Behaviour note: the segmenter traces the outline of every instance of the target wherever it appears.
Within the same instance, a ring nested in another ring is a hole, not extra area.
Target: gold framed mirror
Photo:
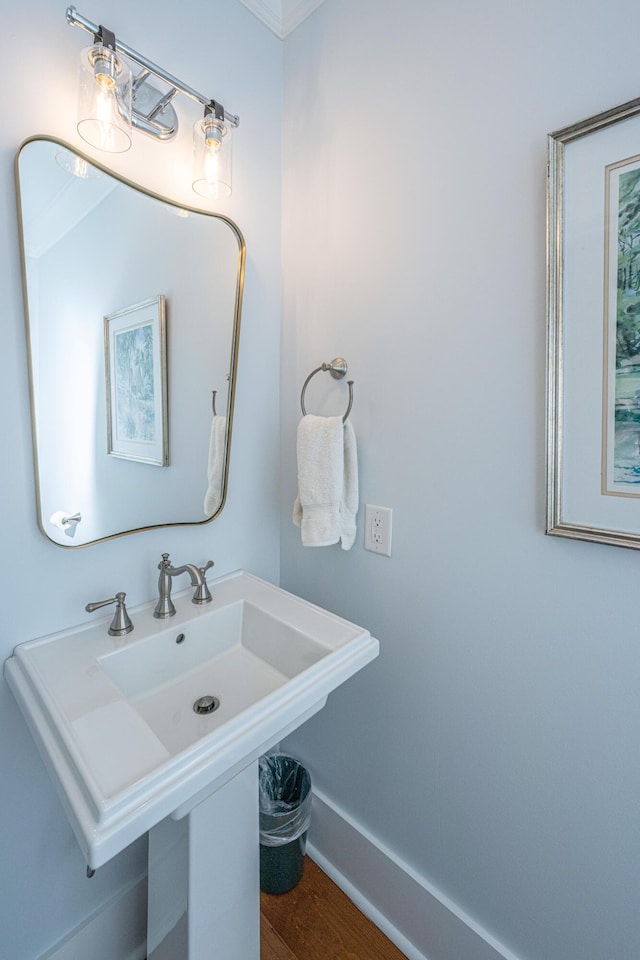
[[[220,512],[226,499],[238,352],[246,246],[238,226],[223,216],[180,205],[125,180],[56,138],[37,136],[24,142],[15,158],[29,364],[38,523],[45,536],[63,547],[78,547],[154,527],[207,523]]]

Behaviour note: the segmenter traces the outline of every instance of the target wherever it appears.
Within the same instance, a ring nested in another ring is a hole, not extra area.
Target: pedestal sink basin
[[[161,637],[153,635],[99,658],[98,663],[103,672],[112,679],[129,703],[172,756],[190,747],[284,686],[304,671],[324,659],[329,650],[311,636],[244,598],[219,608],[163,633]]]
[[[89,868],[98,868],[144,833],[149,832],[149,912],[147,954],[150,960],[196,960],[221,955],[227,960],[259,960],[257,758],[324,706],[329,693],[378,655],[378,642],[365,630],[241,570],[212,582],[213,602],[200,607],[191,604],[191,589],[175,595],[177,614],[168,620],[153,619],[153,602],[130,611],[135,631],[120,639],[107,635],[110,617],[18,645],[5,664],[5,676],[21,708],[58,791]]]
[[[5,664],[5,676],[19,703],[57,787],[89,867],[97,868],[169,814],[179,817],[323,706],[329,693],[377,655],[378,644],[368,632],[241,570],[212,582],[213,602],[202,606],[192,605],[190,589],[174,596],[178,613],[168,620],[153,619],[153,602],[130,611],[135,630],[124,639],[107,636],[108,618],[21,644]],[[194,712],[194,701],[208,696],[217,698],[221,705],[208,715]]]

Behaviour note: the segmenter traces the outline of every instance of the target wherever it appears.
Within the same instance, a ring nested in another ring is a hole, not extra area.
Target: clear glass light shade
[[[55,155],[55,159],[59,166],[68,173],[80,179],[99,179],[103,177],[103,172],[72,151],[65,149],[61,149]]]
[[[226,123],[209,114],[194,124],[194,144],[193,189],[197,194],[211,200],[225,199],[231,195],[232,189],[232,140],[231,129]]]
[[[81,52],[80,82],[77,129],[82,138],[96,148],[113,153],[125,152],[131,145],[131,113],[132,91],[131,72],[125,63],[110,49],[99,43]]]

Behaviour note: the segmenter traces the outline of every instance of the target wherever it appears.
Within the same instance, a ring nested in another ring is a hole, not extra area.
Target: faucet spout
[[[191,579],[191,585],[195,587],[200,586],[202,582],[202,579],[199,568],[193,564],[188,563],[176,568],[171,568],[170,572],[170,576],[173,577],[180,575],[183,573],[188,572]]]
[[[209,602],[212,598],[206,582],[206,570],[213,566],[213,562],[209,561],[202,567],[189,563],[176,567],[171,564],[168,553],[163,553],[161,561],[158,565],[159,574],[158,585],[158,599],[153,616],[159,620],[175,615],[176,609],[171,598],[172,579],[184,573],[189,573],[192,586],[196,588],[193,599],[193,603],[202,603]]]

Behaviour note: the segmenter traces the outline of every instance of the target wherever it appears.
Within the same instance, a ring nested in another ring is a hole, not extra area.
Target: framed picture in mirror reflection
[[[165,296],[160,295],[117,310],[104,317],[105,365],[108,455],[158,466],[166,466],[169,462],[168,439],[167,392],[166,312]]]

